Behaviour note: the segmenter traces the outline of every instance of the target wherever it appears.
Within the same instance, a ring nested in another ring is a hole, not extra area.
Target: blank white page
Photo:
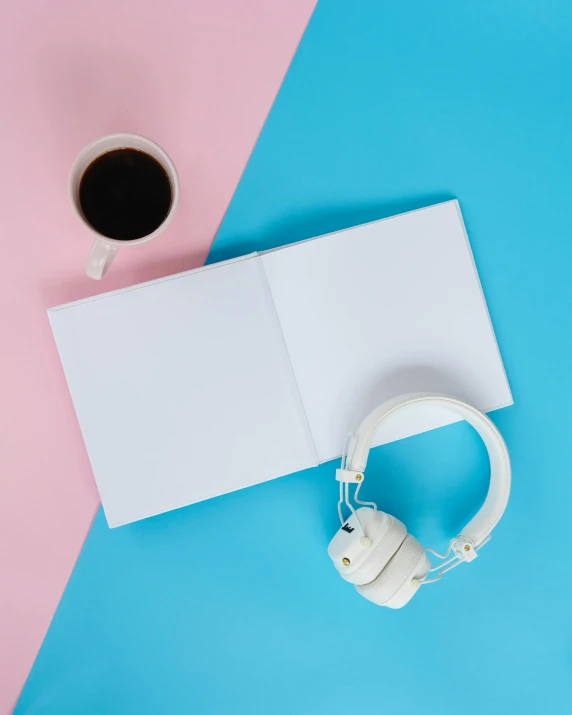
[[[186,273],[50,310],[49,316],[109,526],[115,526],[156,514],[315,465],[316,457],[259,256]]]
[[[457,201],[452,201],[335,233],[264,254],[263,263],[320,462],[340,456],[348,433],[355,430],[362,419],[385,399],[408,392],[431,391],[451,393],[486,411],[512,404],[512,398]],[[420,410],[415,420],[396,417],[379,436],[376,443],[387,442],[455,421],[440,410]]]

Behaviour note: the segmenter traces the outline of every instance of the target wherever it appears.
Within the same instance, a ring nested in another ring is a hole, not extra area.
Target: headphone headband
[[[489,489],[484,504],[475,516],[462,531],[459,538],[477,547],[485,541],[504,513],[509,497],[511,482],[511,466],[508,451],[503,438],[495,425],[487,416],[471,405],[451,396],[433,393],[413,393],[389,400],[381,405],[365,418],[350,441],[345,468],[339,471],[347,474],[338,476],[339,481],[356,481],[350,475],[357,475],[361,479],[361,474],[365,469],[373,439],[377,431],[392,414],[416,408],[420,404],[444,408],[465,420],[479,433],[488,451],[491,469]]]

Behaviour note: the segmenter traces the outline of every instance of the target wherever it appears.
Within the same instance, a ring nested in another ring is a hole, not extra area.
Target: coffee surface
[[[170,210],[172,198],[171,183],[165,170],[156,159],[142,151],[128,148],[120,148],[106,153],[96,158],[86,169],[81,180],[79,193],[80,205],[86,219],[98,232],[107,237],[124,241],[139,239],[152,233],[163,223]]]

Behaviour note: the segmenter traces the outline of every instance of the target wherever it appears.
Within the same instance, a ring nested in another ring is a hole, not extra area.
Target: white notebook
[[[412,391],[436,391],[454,394],[487,412],[513,403],[457,201],[451,201],[260,254],[251,255],[51,309],[49,317],[109,526],[124,524],[316,465],[340,456],[347,436],[370,410],[389,397]],[[387,442],[447,424],[452,417],[434,410],[420,412],[416,422],[395,419],[382,436]]]

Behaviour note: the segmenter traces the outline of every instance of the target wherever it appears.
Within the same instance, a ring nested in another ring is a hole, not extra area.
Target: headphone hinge
[[[352,483],[361,483],[364,478],[363,472],[355,471],[344,469],[336,469],[336,480],[341,482]]]
[[[463,537],[458,537],[454,542],[453,549],[457,557],[461,560],[466,562],[470,562],[477,558],[478,554],[472,541]]]

